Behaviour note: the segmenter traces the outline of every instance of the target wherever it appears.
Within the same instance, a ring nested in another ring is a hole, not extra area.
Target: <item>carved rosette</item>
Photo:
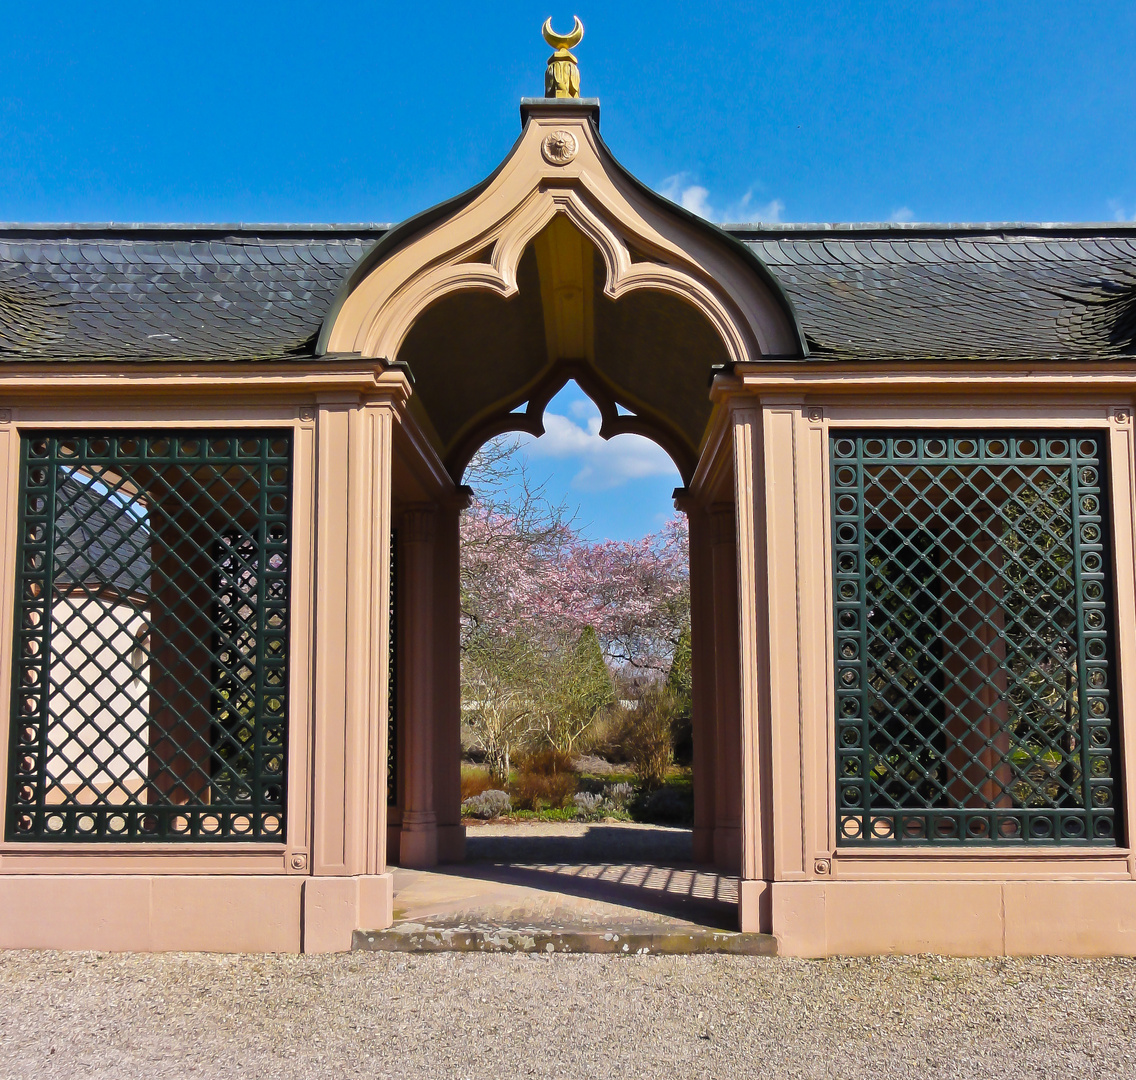
[[[558,129],[545,137],[541,144],[542,154],[546,161],[554,165],[564,165],[570,163],[578,153],[579,147],[575,135],[570,131]]]

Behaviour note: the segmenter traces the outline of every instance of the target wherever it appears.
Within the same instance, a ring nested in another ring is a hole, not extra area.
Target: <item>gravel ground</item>
[[[931,957],[817,961],[731,957],[608,957],[356,954],[325,957],[0,953],[0,1077],[226,1077],[428,1077],[432,1078],[587,1077],[904,1077],[1044,1078],[1136,1076],[1136,961],[946,960]]]

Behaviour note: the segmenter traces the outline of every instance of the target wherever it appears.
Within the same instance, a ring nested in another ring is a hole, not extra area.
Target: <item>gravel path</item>
[[[929,957],[819,962],[732,957],[646,958],[356,954],[326,957],[0,953],[0,1076],[116,1078],[405,1077],[456,1078],[585,1077],[844,1077],[943,1077],[1136,1077],[1136,961],[944,960]]]
[[[692,829],[623,822],[586,823],[561,822],[526,822],[509,824],[467,824],[466,861],[553,862],[605,860],[622,862],[636,860],[659,863],[688,862],[692,859]]]

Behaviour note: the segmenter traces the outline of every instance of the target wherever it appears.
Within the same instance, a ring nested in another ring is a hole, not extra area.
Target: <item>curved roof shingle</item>
[[[385,226],[270,228],[157,226],[135,228],[61,227],[0,229],[0,359],[70,359],[245,359],[268,360],[310,355],[322,321],[343,278],[385,230]]]
[[[1108,358],[1136,355],[1136,228],[1131,226],[1027,225],[987,226],[730,226],[724,228],[755,251],[780,281],[793,302],[813,355],[819,359]],[[355,264],[387,230],[387,226],[110,226],[0,226],[0,360],[278,360],[311,357],[320,326],[340,285]]]
[[[1136,353],[1136,231],[1132,227],[1050,226],[866,226],[754,228],[742,226],[729,229],[764,261],[793,300],[814,357],[835,359],[1106,358]]]

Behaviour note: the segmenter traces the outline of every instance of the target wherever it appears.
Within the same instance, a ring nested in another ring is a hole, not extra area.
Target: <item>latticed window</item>
[[[16,613],[6,838],[33,841],[283,841],[285,820],[292,442],[288,431],[221,431],[44,433],[24,435],[21,442]]]
[[[831,435],[838,831],[840,843],[1117,843],[1118,832],[1111,620],[1111,584],[1103,436],[1089,432],[838,432]]]

